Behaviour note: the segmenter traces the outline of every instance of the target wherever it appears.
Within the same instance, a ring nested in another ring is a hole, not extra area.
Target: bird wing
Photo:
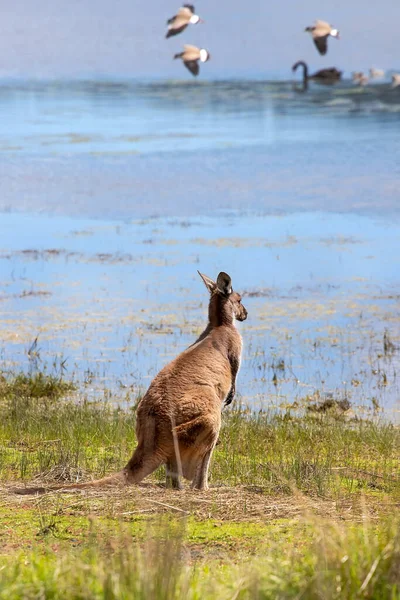
[[[320,36],[327,35],[329,35],[332,28],[330,24],[327,22],[320,20],[316,20],[313,33],[314,33]]]
[[[186,68],[195,76],[197,76],[199,73],[199,65],[197,60],[185,60],[183,61]]]
[[[194,11],[192,11],[190,6],[186,5],[184,5],[184,6],[180,8],[177,14],[177,17],[189,21],[192,16]]]
[[[342,74],[342,72],[335,68],[336,67],[326,68],[327,76],[332,77],[338,77],[340,78]]]
[[[200,56],[200,50],[197,46],[187,45],[185,43],[184,48],[184,60],[187,61],[193,61],[199,60]]]
[[[195,9],[194,5],[190,4],[184,4],[182,8],[187,9],[193,14],[195,13]]]
[[[187,23],[183,24],[177,25],[174,23],[169,25],[166,35],[166,38],[168,38],[176,35],[182,32],[187,27]]]
[[[340,78],[341,76],[341,72],[336,69],[335,67],[330,67],[332,68],[326,68],[318,71],[311,76],[314,78],[322,78],[331,79]]]
[[[190,9],[186,7],[183,7],[179,9],[178,13],[167,21],[168,26],[169,24],[169,29],[178,29],[185,26],[189,23],[192,13]]]
[[[328,36],[316,37],[313,34],[313,39],[316,46],[318,50],[321,55],[325,55],[327,52],[327,40]]]

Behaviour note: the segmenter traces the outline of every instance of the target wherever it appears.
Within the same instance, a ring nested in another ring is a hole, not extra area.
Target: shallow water
[[[304,404],[330,396],[350,399],[356,411],[373,409],[372,397],[390,416],[398,414],[399,384],[396,376],[399,366],[400,334],[398,325],[400,257],[393,255],[393,247],[399,243],[400,223],[365,217],[316,213],[295,214],[284,216],[198,218],[194,220],[152,219],[125,223],[13,215],[3,215],[1,230],[0,279],[3,283],[1,329],[4,362],[10,367],[29,363],[28,351],[37,336],[38,364],[58,365],[65,359],[68,372],[87,385],[87,394],[96,396],[106,388],[113,391],[115,401],[124,397],[125,388],[143,389],[162,366],[193,341],[205,325],[208,295],[195,270],[214,276],[222,268],[231,273],[235,287],[244,294],[250,318],[239,326],[246,344],[238,388],[243,402],[256,408],[285,407],[294,403]],[[383,342],[385,330],[395,347],[385,354]]]
[[[63,366],[83,385],[91,398],[111,389],[112,399],[119,402],[127,391],[143,389],[162,366],[195,339],[205,325],[207,294],[195,270],[214,276],[222,269],[231,273],[235,288],[244,292],[250,318],[240,326],[246,344],[238,388],[242,401],[256,408],[302,406],[327,397],[348,398],[356,412],[381,410],[399,421],[399,268],[400,92],[383,83],[360,89],[346,82],[331,88],[313,85],[303,94],[289,82],[186,82],[8,82],[0,86],[0,108],[6,117],[0,125],[0,207],[1,359],[7,367]],[[385,332],[392,345],[384,347]]]

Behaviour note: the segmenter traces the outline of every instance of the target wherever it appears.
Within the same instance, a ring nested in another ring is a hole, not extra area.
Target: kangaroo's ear
[[[217,288],[219,292],[226,296],[230,295],[232,292],[232,285],[230,276],[226,273],[224,272],[220,272],[217,278]]]
[[[212,293],[216,290],[217,286],[217,284],[210,278],[205,275],[204,275],[198,271],[198,272],[204,283],[210,293]]]

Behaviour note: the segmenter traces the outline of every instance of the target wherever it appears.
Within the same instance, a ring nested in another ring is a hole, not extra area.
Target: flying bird
[[[332,28],[330,24],[324,21],[316,20],[314,25],[305,28],[305,31],[310,32],[312,36],[314,42],[318,50],[321,55],[325,55],[327,52],[327,40],[329,36],[339,39],[339,30]]]
[[[190,4],[185,4],[179,9],[178,13],[167,21],[168,29],[166,34],[166,38],[177,35],[181,32],[190,24],[195,24],[203,22],[201,18],[195,13],[195,7]]]
[[[183,63],[188,70],[196,77],[199,73],[199,65],[197,61],[206,62],[210,59],[210,55],[208,51],[203,48],[199,49],[198,47],[190,45],[184,45],[184,51],[175,55],[174,54],[174,59],[182,59]]]

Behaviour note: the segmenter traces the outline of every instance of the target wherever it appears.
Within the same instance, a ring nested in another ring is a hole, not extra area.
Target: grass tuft
[[[57,400],[65,396],[75,390],[75,385],[71,382],[63,380],[61,377],[41,372],[30,374],[20,373],[14,376],[7,377],[4,373],[0,373],[0,401],[10,399],[16,400],[21,398],[38,399],[46,398],[52,400]]]

